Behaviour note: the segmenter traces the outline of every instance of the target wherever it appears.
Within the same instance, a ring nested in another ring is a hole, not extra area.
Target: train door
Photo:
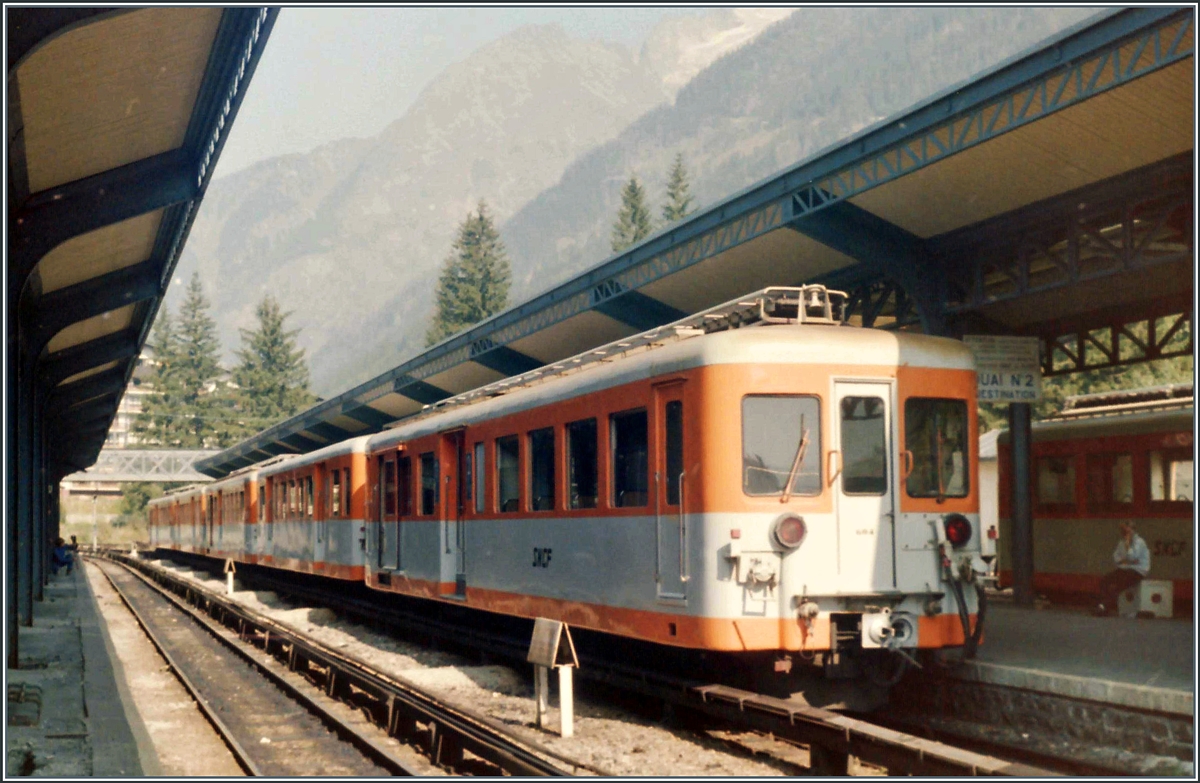
[[[216,506],[213,496],[206,496],[204,505],[202,511],[205,521],[205,528],[204,545],[207,551],[212,551],[215,532],[214,531],[216,517],[215,510]]]
[[[839,545],[838,552],[839,583],[843,591],[868,592],[895,588],[895,486],[892,384],[888,382],[836,382],[834,444],[839,462],[836,468],[835,493]]]
[[[455,586],[452,594],[465,599],[466,591],[464,501],[465,465],[465,429],[460,428],[442,433],[442,455],[448,467],[444,477],[445,491],[443,497],[443,539],[442,572],[441,581],[445,583],[453,580]]]
[[[377,534],[375,538],[375,561],[377,569],[398,570],[398,545],[399,527],[397,521],[397,461],[395,452],[378,457],[378,489]]]
[[[656,521],[656,577],[658,598],[683,600],[687,593],[687,532],[685,511],[686,481],[683,454],[683,381],[676,381],[654,387],[654,494],[654,505]]]

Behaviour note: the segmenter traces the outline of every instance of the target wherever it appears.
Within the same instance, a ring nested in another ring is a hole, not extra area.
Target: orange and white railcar
[[[960,587],[985,572],[978,514],[975,372],[971,353],[961,342],[924,335],[857,328],[839,322],[844,295],[812,285],[803,289],[768,289],[748,298],[761,315],[744,325],[746,301],[713,310],[705,328],[662,329],[597,351],[617,357],[530,375],[445,402],[366,441],[366,583],[374,589],[455,601],[496,613],[559,619],[575,626],[663,644],[716,651],[827,651],[836,646],[934,648],[965,644],[963,621],[977,614],[976,594]]]
[[[577,627],[678,647],[725,652],[807,652],[963,646],[978,608],[976,592],[961,588],[984,573],[990,542],[979,534],[974,366],[970,352],[957,340],[852,327],[840,322],[846,295],[809,286],[767,289],[693,317],[446,401],[388,430],[261,465],[231,483],[174,494],[153,503],[158,546],[228,556],[267,565],[365,582],[372,589],[446,601],[507,615],[557,618]],[[247,492],[243,532],[211,540],[204,499]]]

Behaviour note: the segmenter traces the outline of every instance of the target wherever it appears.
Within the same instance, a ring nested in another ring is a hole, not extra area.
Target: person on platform
[[[66,567],[68,575],[72,573],[74,561],[74,556],[70,548],[65,543],[63,538],[59,537],[53,550],[51,564],[56,575],[62,566]]]
[[[1150,568],[1150,555],[1146,543],[1136,532],[1131,522],[1121,522],[1119,526],[1120,538],[1113,553],[1113,560],[1116,568],[1100,579],[1100,602],[1095,610],[1098,616],[1115,615],[1117,608],[1118,598],[1122,591],[1135,587],[1147,576]]]

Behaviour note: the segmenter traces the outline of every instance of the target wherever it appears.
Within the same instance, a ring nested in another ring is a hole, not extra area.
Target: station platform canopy
[[[8,247],[9,427],[39,429],[20,464],[40,463],[53,479],[94,463],[134,368],[219,155],[278,11],[251,7],[62,8],[44,7],[6,8],[8,79],[9,242]]]
[[[579,276],[433,347],[404,364],[197,464],[197,470],[216,477],[278,454],[312,450],[329,442],[368,433],[441,400],[666,323],[766,286],[823,283],[850,293],[850,321],[870,327],[921,329],[934,334],[980,333],[1037,335],[1044,340],[1044,372],[1051,374],[1178,355],[1192,351],[1195,72],[1193,8],[1152,8],[1109,10],[646,239]]]

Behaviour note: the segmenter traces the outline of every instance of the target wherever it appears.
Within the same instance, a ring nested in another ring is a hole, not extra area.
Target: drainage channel
[[[381,728],[386,735],[419,746],[438,767],[471,774],[503,774],[527,776],[565,775],[584,770],[603,775],[603,771],[517,738],[487,718],[447,704],[433,696],[394,679],[353,658],[334,651],[196,585],[178,579],[144,561],[115,554],[111,557],[148,585],[152,584],[180,606],[193,605],[186,609],[206,623],[223,642],[247,655],[256,656],[264,673],[278,676],[281,668],[321,690],[323,698],[350,705],[359,716]]]

